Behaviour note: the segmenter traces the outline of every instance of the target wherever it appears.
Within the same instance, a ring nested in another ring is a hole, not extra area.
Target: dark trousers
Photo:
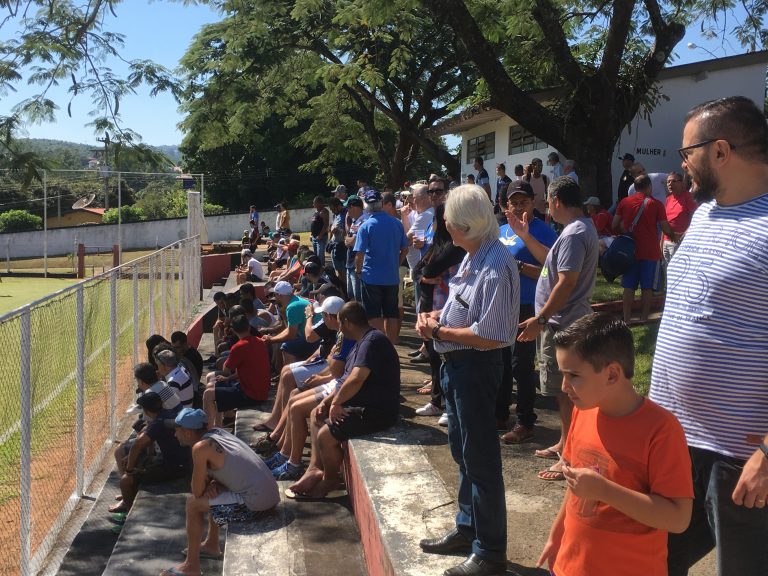
[[[518,424],[528,427],[532,427],[537,419],[534,409],[538,379],[535,366],[536,350],[536,342],[521,342],[517,341],[513,348],[505,348],[504,365],[504,373],[497,398],[496,409],[496,420],[505,422],[509,419],[513,379],[517,384],[517,398],[516,415]],[[534,306],[530,304],[521,304],[519,322],[522,322],[534,316]]]
[[[735,504],[731,497],[741,473],[744,461],[699,448],[688,448],[691,456],[694,488],[694,497],[692,517],[688,529],[681,534],[668,534],[668,560],[669,576],[684,576],[688,574],[688,569],[717,546],[717,571],[720,576],[763,574],[768,570],[768,546],[765,541],[768,534],[768,508],[746,508]]]
[[[441,368],[441,376],[448,419],[448,437],[452,456],[459,468],[458,512],[456,518],[456,527],[461,534],[473,541],[472,552],[489,561],[504,561],[506,557],[507,527],[504,483],[502,473],[500,446],[493,416],[497,393],[503,371],[501,351],[463,350],[447,354]]]
[[[426,341],[426,348],[429,358],[432,382],[431,395],[430,402],[438,407],[443,407],[443,392],[440,373],[441,369],[442,361],[434,349],[434,341],[430,339]]]

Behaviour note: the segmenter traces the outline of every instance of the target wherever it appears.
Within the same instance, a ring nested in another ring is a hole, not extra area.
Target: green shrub
[[[24,210],[10,210],[0,214],[0,233],[13,232],[19,232],[33,230],[39,230],[43,228],[43,221],[41,217],[32,214]]]
[[[121,219],[122,223],[142,221],[146,219],[144,214],[141,209],[133,205],[129,205],[120,207]],[[102,222],[106,224],[113,224],[118,222],[118,208],[111,208],[105,212],[102,218]]]

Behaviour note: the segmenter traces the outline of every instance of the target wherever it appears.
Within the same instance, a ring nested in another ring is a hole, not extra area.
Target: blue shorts
[[[638,286],[643,290],[648,289],[656,291],[660,290],[661,272],[660,260],[635,260],[627,271],[623,274],[621,283],[622,287],[627,289],[636,290]]]
[[[215,385],[215,400],[218,412],[226,412],[235,409],[252,407],[261,403],[260,401],[254,400],[247,396],[241,389],[239,382],[228,382],[217,382]]]
[[[307,343],[305,339],[296,339],[282,343],[280,347],[280,350],[289,354],[300,360],[305,360],[319,347],[320,341],[313,343]]]
[[[373,285],[362,282],[362,303],[368,319],[379,318],[399,318],[398,299],[399,285]]]

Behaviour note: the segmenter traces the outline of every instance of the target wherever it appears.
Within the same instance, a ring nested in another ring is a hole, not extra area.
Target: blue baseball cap
[[[207,417],[204,411],[200,409],[183,408],[176,417],[175,420],[176,425],[188,429],[201,429],[206,427],[207,423]]]
[[[364,197],[364,201],[369,204],[371,203],[380,202],[382,199],[381,193],[374,189],[370,189],[365,192]]]

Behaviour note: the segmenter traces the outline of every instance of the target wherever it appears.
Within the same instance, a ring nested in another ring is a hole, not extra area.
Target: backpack
[[[623,275],[630,267],[634,261],[635,251],[635,243],[633,232],[645,208],[649,202],[649,198],[645,198],[632,223],[629,231],[616,237],[600,258],[600,268],[606,280],[611,283],[618,277]]]

